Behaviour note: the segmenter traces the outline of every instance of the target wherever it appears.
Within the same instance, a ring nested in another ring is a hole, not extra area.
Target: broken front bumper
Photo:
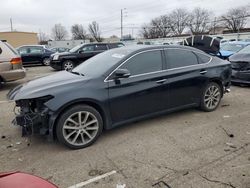
[[[48,96],[44,97],[35,99],[28,99],[16,101],[16,106],[15,108],[16,116],[12,124],[17,125],[22,127],[22,136],[32,135],[33,134],[50,135],[52,131],[50,131],[50,117],[52,116],[53,112],[49,110],[50,109],[43,104],[52,97]]]

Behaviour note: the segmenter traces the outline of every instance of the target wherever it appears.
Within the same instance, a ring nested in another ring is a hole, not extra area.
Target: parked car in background
[[[50,66],[55,69],[58,70],[65,70],[69,71],[81,63],[94,56],[107,50],[124,46],[124,44],[119,42],[117,43],[95,43],[85,44],[79,45],[73,48],[68,52],[66,52],[59,54],[55,54],[51,55]]]
[[[63,47],[62,47],[53,47],[55,48],[50,48],[51,51],[55,53],[58,52],[58,53],[67,52],[71,49]]]
[[[221,99],[230,86],[231,70],[230,62],[222,60],[220,58],[211,56],[197,49],[191,47],[166,45],[158,46],[141,46],[137,45],[123,48],[112,49],[91,58],[75,68],[70,72],[64,71],[45,77],[37,79],[23,85],[18,86],[9,92],[8,98],[16,101],[16,106],[20,108],[20,114],[17,114],[15,122],[24,128],[27,134],[36,133],[47,135],[51,138],[55,135],[60,142],[73,149],[77,149],[89,146],[96,140],[103,130],[113,128],[123,124],[165,113],[190,107],[198,107],[205,111],[213,111],[218,107]],[[30,120],[28,123],[26,119]]]
[[[13,81],[24,78],[25,76],[26,75],[25,70],[22,65],[22,60],[20,56],[16,50],[9,44],[5,41],[0,41],[0,87],[3,82],[6,82]]]
[[[236,41],[234,42],[229,42],[221,44],[220,48],[220,52],[219,52],[218,56],[223,59],[228,59],[230,56],[239,51],[245,47],[250,44],[250,42]]]
[[[239,51],[233,55],[229,57],[229,61],[231,62],[232,66],[232,78],[231,82],[234,84],[246,84],[250,85],[250,45],[247,46]]]
[[[47,67],[50,63],[50,55],[54,53],[55,53],[47,48],[43,45],[23,45],[25,46],[18,47],[17,50],[21,56],[24,65],[37,64],[47,65]]]

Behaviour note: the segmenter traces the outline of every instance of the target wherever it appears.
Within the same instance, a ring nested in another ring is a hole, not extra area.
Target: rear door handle
[[[206,70],[202,70],[201,69],[200,74],[206,74],[208,72]]]
[[[157,84],[162,84],[166,82],[167,80],[168,79],[164,79],[156,81]]]

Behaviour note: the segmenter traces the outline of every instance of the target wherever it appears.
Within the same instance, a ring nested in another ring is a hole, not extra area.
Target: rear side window
[[[198,64],[198,60],[196,56],[192,51],[179,49],[168,49],[164,51],[166,52],[165,53],[167,61],[167,67],[168,69],[177,68],[194,65]]]
[[[107,50],[107,45],[105,44],[98,44],[96,45],[95,46],[95,51],[100,51]]]
[[[18,52],[21,54],[27,54],[27,48],[23,47],[22,47],[18,49]]]
[[[44,49],[43,51],[43,48],[39,47],[32,47],[28,48],[28,53],[33,54],[39,54],[43,53]]]
[[[137,55],[136,55],[130,59],[122,66],[121,65],[121,69],[127,69],[129,70],[131,75],[136,75],[153,72],[162,70],[162,62],[161,51],[159,50],[155,51],[150,51],[141,53]]]
[[[197,55],[198,59],[198,60],[200,64],[207,63],[210,61],[211,57],[208,56],[204,54],[198,53],[194,53]]]

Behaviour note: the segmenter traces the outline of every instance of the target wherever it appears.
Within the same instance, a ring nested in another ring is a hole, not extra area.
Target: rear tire
[[[103,129],[103,122],[102,118],[100,114],[97,110],[90,106],[86,105],[78,105],[70,108],[62,114],[59,118],[56,129],[56,134],[59,141],[59,142],[72,149],[79,149],[87,147],[94,143],[100,135]]]
[[[214,111],[219,105],[223,94],[222,92],[222,88],[216,83],[215,82],[211,82],[205,87],[202,93],[201,99],[201,103],[200,106],[201,110],[208,112]]]
[[[48,58],[44,58],[42,62],[43,65],[45,66],[49,66],[50,64],[50,58],[46,57]]]

